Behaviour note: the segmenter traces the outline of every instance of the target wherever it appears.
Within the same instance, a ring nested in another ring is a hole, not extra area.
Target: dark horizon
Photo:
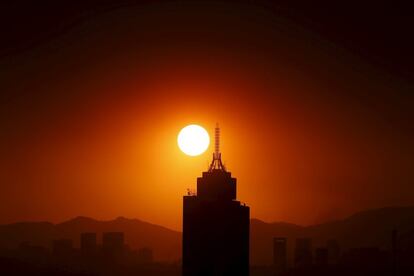
[[[255,255],[262,250],[261,246],[265,245],[270,248],[271,244],[271,239],[274,236],[286,236],[288,232],[291,237],[301,237],[309,235],[304,233],[313,229],[324,228],[329,229],[331,225],[342,225],[345,227],[348,222],[353,221],[360,223],[367,223],[359,228],[372,227],[366,230],[360,239],[354,241],[345,248],[362,246],[369,235],[373,234],[371,228],[378,227],[378,232],[381,238],[370,245],[380,246],[388,235],[385,230],[400,229],[401,232],[409,234],[411,230],[414,230],[414,206],[406,207],[386,207],[378,209],[363,210],[343,219],[319,224],[303,226],[281,221],[277,222],[266,222],[256,218],[250,218],[253,235],[255,241],[251,250],[256,251],[253,255]],[[99,237],[103,232],[120,231],[126,233],[125,242],[134,249],[147,246],[144,241],[155,240],[149,237],[154,233],[165,232],[178,240],[168,243],[175,246],[181,243],[181,234],[182,232],[135,218],[128,218],[119,216],[111,220],[99,220],[92,218],[83,216],[79,216],[61,222],[57,224],[43,221],[33,222],[25,221],[4,225],[0,225],[0,232],[5,231],[5,227],[21,226],[30,232],[30,225],[35,225],[46,224],[48,229],[58,227],[60,232],[66,227],[76,226],[76,230],[80,225],[82,230],[71,231],[65,230],[61,233],[57,232],[54,236],[48,237],[43,237],[42,239],[36,238],[38,245],[49,246],[52,239],[63,238],[69,238],[73,239],[75,247],[79,247],[79,237],[81,233],[90,231],[97,232]],[[253,264],[263,264],[271,262],[270,256],[255,256]],[[153,229],[147,233],[145,239],[134,233],[141,227]],[[268,241],[261,241],[263,238],[262,232],[263,227],[276,231],[271,236],[267,236],[264,240],[269,239]],[[340,241],[343,236],[351,234],[359,235],[348,228],[349,234],[337,233],[332,235],[337,236]],[[17,248],[19,243],[19,238],[11,243],[11,248]],[[160,260],[175,260],[162,254]],[[182,251],[176,247],[176,256],[180,257]],[[379,217],[376,221],[376,226],[372,224],[372,218]],[[155,251],[154,258],[159,259],[159,252]],[[411,221],[412,218],[413,224],[406,224],[405,221]],[[4,244],[4,240],[0,239],[0,245]],[[329,238],[321,236],[322,240],[326,240]],[[150,246],[157,248],[161,244]],[[20,242],[26,241],[23,237]],[[67,233],[71,233],[68,237]],[[32,245],[36,245],[35,241]],[[49,233],[49,230],[44,233]]]
[[[130,275],[127,268],[143,275],[160,275],[161,271],[167,275],[179,275],[181,268],[180,264],[181,252],[181,233],[176,232],[140,221],[121,218],[111,221],[102,222],[80,217],[54,226],[56,230],[41,223],[27,223],[23,225],[11,225],[7,228],[0,225],[0,252],[1,272],[14,267],[14,262],[21,262],[21,269],[27,269],[28,273],[44,269],[48,271],[60,271],[64,267],[69,265],[70,269],[65,271],[71,275],[79,275],[79,269],[90,272],[94,275],[108,269],[120,275]],[[394,244],[398,244],[398,266],[401,273],[410,271],[411,263],[407,261],[412,252],[414,236],[414,207],[409,208],[386,208],[358,213],[342,221],[306,227],[301,227],[284,223],[269,224],[251,219],[251,275],[268,275],[280,269],[279,253],[272,253],[273,239],[282,237],[287,240],[287,246],[281,252],[287,256],[283,271],[289,271],[295,275],[309,275],[309,273],[328,273],[322,275],[337,275],[341,273],[374,272],[383,273],[377,275],[389,275],[390,259]],[[310,239],[310,248],[304,247],[303,250],[310,250],[310,260],[297,263],[294,246],[305,238]],[[108,251],[104,236],[112,233],[122,235],[122,247],[116,246]],[[336,264],[323,253],[325,246],[334,241],[340,249],[335,256]],[[41,266],[35,269],[31,264],[36,264]],[[170,256],[172,247],[176,252]],[[5,251],[5,240],[9,243]],[[44,271],[44,275],[55,275]],[[380,265],[374,261],[382,260]],[[85,238],[90,242],[81,242]],[[396,230],[395,243],[393,236]],[[124,247],[124,254],[120,251]],[[101,258],[106,258],[102,263]],[[10,261],[11,255],[14,261]],[[32,237],[32,241],[27,238]]]

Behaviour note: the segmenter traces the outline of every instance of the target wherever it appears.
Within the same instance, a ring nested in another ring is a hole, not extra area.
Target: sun
[[[207,131],[202,127],[198,125],[192,124],[183,128],[179,133],[177,139],[178,145],[181,151],[190,156],[196,156],[201,154],[206,151],[209,145],[210,141],[209,135]]]

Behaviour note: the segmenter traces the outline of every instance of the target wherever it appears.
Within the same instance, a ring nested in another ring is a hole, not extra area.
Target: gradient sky
[[[227,167],[238,180],[238,199],[250,205],[252,217],[269,221],[286,221],[301,224],[312,224],[342,217],[363,209],[395,205],[410,205],[414,203],[413,82],[372,63],[334,42],[275,12],[259,6],[228,4],[183,4],[160,3],[125,6],[92,13],[74,24],[68,19],[57,34],[46,37],[17,51],[1,55],[0,64],[1,113],[0,156],[0,223],[28,220],[45,220],[57,222],[79,215],[107,219],[122,215],[137,218],[181,230],[182,197],[188,188],[195,189],[196,179],[206,169],[211,158],[212,148],[199,157],[187,157],[177,148],[176,137],[181,128],[190,123],[202,124],[212,134],[216,122],[220,123],[222,130],[222,156]]]

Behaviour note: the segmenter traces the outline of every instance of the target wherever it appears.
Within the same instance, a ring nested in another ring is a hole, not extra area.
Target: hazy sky
[[[176,144],[176,137],[180,129],[191,122],[201,124],[212,134],[216,121],[222,126],[222,156],[227,167],[238,180],[238,199],[250,205],[252,217],[269,221],[287,221],[304,225],[342,217],[362,209],[414,203],[413,90],[411,79],[394,75],[322,36],[269,10],[246,5],[152,4],[114,8],[91,14],[73,24],[68,20],[58,33],[44,38],[20,50],[2,55],[0,59],[1,122],[0,147],[0,223],[6,223],[23,220],[48,220],[57,222],[79,215],[105,219],[121,216],[138,218],[181,230],[182,197],[188,188],[195,188],[196,179],[207,166],[211,158],[212,147],[200,157],[189,157],[180,152]]]

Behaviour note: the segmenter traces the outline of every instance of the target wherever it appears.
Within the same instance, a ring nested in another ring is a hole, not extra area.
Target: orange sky
[[[129,12],[122,11],[104,15],[28,52],[2,60],[0,66],[7,69],[2,85],[14,93],[3,105],[1,121],[5,129],[2,139],[1,176],[1,199],[0,222],[5,223],[22,220],[49,220],[57,222],[79,215],[105,219],[121,216],[137,218],[181,230],[182,197],[188,188],[195,188],[196,178],[206,169],[211,157],[212,148],[197,158],[186,156],[177,148],[176,137],[181,128],[190,123],[201,124],[211,133],[218,121],[222,130],[222,156],[227,167],[238,180],[238,199],[250,205],[252,217],[270,221],[282,220],[302,224],[315,223],[341,217],[366,208],[414,203],[411,183],[414,178],[412,167],[413,148],[404,126],[397,119],[409,109],[402,96],[395,96],[394,90],[406,91],[406,87],[396,80],[379,77],[380,73],[353,56],[296,27],[288,25],[288,34],[270,24],[266,16],[260,23],[242,21],[247,33],[230,32],[234,37],[227,37],[229,29],[210,37],[193,35],[192,28],[178,35],[172,26],[173,43],[164,44],[165,17],[148,31],[138,29],[132,33],[124,26],[139,25],[147,19],[128,17]],[[154,35],[154,29],[163,35]],[[201,38],[186,40],[182,37]]]

